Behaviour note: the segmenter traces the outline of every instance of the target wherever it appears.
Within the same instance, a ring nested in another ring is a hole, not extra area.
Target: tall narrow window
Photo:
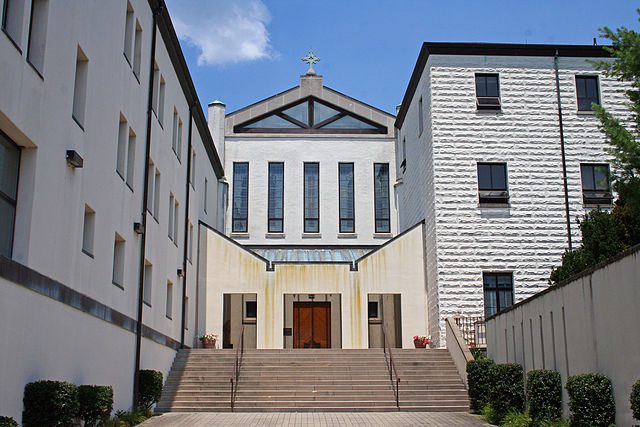
[[[164,109],[165,99],[166,83],[163,76],[161,74],[160,78],[160,82],[158,100],[158,109],[157,111],[158,115],[158,119],[161,125],[164,123]]]
[[[177,247],[178,244],[178,240],[179,220],[179,203],[176,198],[175,200],[174,198],[174,204],[173,225],[173,240]]]
[[[402,140],[402,159],[403,159],[400,165],[401,168],[403,173],[406,171],[406,163],[407,165],[406,158],[406,138],[405,136]]]
[[[204,192],[203,196],[204,200],[203,201],[204,207],[203,209],[205,214],[207,213],[208,203],[208,181],[206,177],[205,176],[204,183]]]
[[[22,41],[21,38],[22,36],[23,20],[25,8],[25,0],[4,0],[4,11],[2,19],[2,29],[9,37],[12,42],[20,49]]]
[[[173,194],[170,194],[169,201],[169,209],[168,230],[168,236],[173,242],[174,238],[174,198]]]
[[[17,197],[18,180],[20,157],[20,149],[0,132],[0,255],[10,258],[12,254]]]
[[[423,99],[422,96],[419,100],[418,107],[418,112],[419,118],[418,116],[419,131],[419,135],[421,135],[423,131],[424,124],[423,117]]]
[[[354,163],[339,163],[339,233],[355,233],[354,190]]]
[[[125,23],[124,40],[124,55],[130,65],[132,61],[132,46],[134,26],[134,11],[130,3],[127,1],[127,6]]]
[[[29,62],[41,75],[43,74],[46,40],[49,0],[32,0],[27,56]]]
[[[479,203],[508,203],[509,197],[507,182],[507,176],[506,163],[477,163],[478,175]]]
[[[77,51],[74,87],[72,117],[84,130],[85,113],[87,92],[88,72],[88,59],[79,45]]]
[[[189,328],[189,297],[187,296],[185,296],[184,303],[184,325],[185,330],[188,330]]]
[[[121,112],[120,117],[117,144],[117,157],[116,170],[120,177],[124,180],[125,178],[126,160],[127,150],[126,146],[127,142],[127,130],[128,128],[126,119]]]
[[[179,117],[178,120],[177,140],[177,144],[176,149],[177,149],[176,153],[179,161],[181,161],[182,155],[181,157],[182,149],[182,141],[183,127],[183,123],[182,121]]]
[[[157,221],[159,217],[160,197],[161,174],[161,173],[156,169],[155,173],[154,192],[153,216]]]
[[[172,148],[173,152],[177,155],[177,139],[178,127],[177,129],[178,121],[178,113],[174,106],[173,118],[172,127]]]
[[[598,76],[576,76],[576,89],[577,95],[578,111],[592,111],[592,104],[600,104],[598,85]]]
[[[85,205],[84,212],[83,231],[82,252],[92,257],[93,257],[94,246],[95,224],[95,211],[87,205]]]
[[[112,283],[120,288],[124,288],[124,275],[125,253],[125,242],[124,238],[117,233],[115,235],[114,247],[113,260],[113,264]]]
[[[133,72],[135,76],[139,79],[140,75],[141,59],[142,53],[142,28],[138,20],[136,20],[136,26],[134,40],[133,63]]]
[[[191,262],[193,257],[194,233],[193,235],[194,229],[193,224],[189,223],[188,245],[188,251],[187,256],[189,261]]]
[[[319,163],[304,163],[304,233],[319,233]]]
[[[386,163],[376,163],[374,166],[374,185],[375,207],[375,233],[390,233],[390,211],[389,188],[389,165]]]
[[[233,196],[232,219],[232,232],[248,232],[248,196],[249,174],[249,163],[234,163],[233,178]]]
[[[512,273],[483,273],[485,317],[491,316],[513,305],[513,280]]]
[[[170,319],[172,319],[173,297],[173,284],[171,281],[167,281],[166,292],[166,317]]]
[[[192,147],[191,159],[191,163],[190,168],[191,168],[190,173],[191,173],[190,180],[191,185],[195,190],[196,170],[196,154]]]
[[[152,92],[152,111],[158,116],[158,102],[159,94],[160,76],[160,72],[158,64],[154,61],[153,83]]]
[[[273,233],[281,233],[284,231],[283,224],[283,211],[284,205],[283,201],[284,195],[284,163],[269,163],[269,169],[268,206],[268,232]]]
[[[126,181],[127,185],[133,190],[135,159],[135,155],[136,135],[134,131],[129,127],[128,139],[127,156]]]
[[[144,280],[143,285],[144,283],[143,301],[146,305],[151,306],[152,304],[153,279],[153,267],[151,263],[147,260],[145,260],[144,271]]]

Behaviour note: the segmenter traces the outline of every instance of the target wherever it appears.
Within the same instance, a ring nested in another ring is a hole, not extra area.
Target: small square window
[[[476,104],[478,110],[501,110],[501,104],[499,90],[499,78],[498,74],[475,74],[476,94]]]
[[[251,319],[255,319],[257,316],[257,301],[245,301],[245,318]]]
[[[478,173],[479,203],[508,203],[509,199],[507,184],[507,176],[506,163],[478,163],[477,167]]]
[[[613,197],[611,192],[609,166],[608,164],[581,164],[581,172],[583,196],[583,201],[585,204],[608,205],[612,203]]]
[[[368,304],[368,318],[371,319],[378,319],[379,317],[379,308],[378,301],[369,301]]]
[[[592,104],[600,104],[598,85],[598,76],[576,76],[576,88],[578,111],[592,111]]]

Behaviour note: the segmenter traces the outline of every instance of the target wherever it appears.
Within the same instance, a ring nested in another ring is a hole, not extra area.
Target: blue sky
[[[591,44],[601,26],[639,28],[636,9],[640,4],[625,0],[590,0],[578,1],[556,0],[485,0],[481,1],[383,0],[354,1],[349,0],[166,0],[203,106],[215,99],[225,101],[229,112],[297,85],[300,75],[306,73],[306,65],[300,60],[311,48],[322,60],[314,67],[324,78],[325,85],[392,113],[401,101],[423,41],[585,44]],[[605,44],[606,40],[598,39],[599,44]]]

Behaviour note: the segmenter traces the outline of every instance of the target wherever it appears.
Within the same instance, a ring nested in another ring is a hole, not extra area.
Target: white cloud
[[[267,27],[271,19],[269,11],[261,0],[167,0],[168,6],[177,34],[180,39],[197,48],[200,52],[198,59],[198,65],[215,65],[272,58],[275,55],[270,43]]]

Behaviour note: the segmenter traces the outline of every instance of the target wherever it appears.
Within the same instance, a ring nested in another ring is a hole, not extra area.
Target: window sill
[[[382,324],[382,319],[380,318],[369,318],[368,320],[369,324]]]
[[[499,209],[510,208],[510,204],[508,203],[478,203],[478,208],[482,209],[491,208],[497,208]]]
[[[303,232],[301,236],[301,238],[306,239],[317,239],[322,238],[322,237],[321,233],[308,233]]]
[[[393,234],[391,233],[374,233],[373,236],[373,238],[392,238],[393,236]]]
[[[123,52],[123,55],[130,69],[131,67],[132,69],[132,65],[130,60],[127,56],[126,53]]]
[[[82,254],[83,253],[89,257],[93,259],[94,259],[94,255],[88,251],[83,248],[82,250]]]
[[[132,186],[127,182],[126,185],[133,194],[134,190]]]
[[[11,43],[17,50],[20,54],[21,55],[23,54],[22,50],[19,46],[13,39],[9,34],[4,28],[2,28],[2,32],[4,33]]]
[[[172,321],[172,317],[168,315],[166,315],[166,318]]]
[[[143,301],[143,304],[150,308],[152,308],[152,305],[146,301]]]
[[[340,239],[354,239],[358,237],[357,233],[353,232],[355,233],[338,233],[337,237]]]
[[[33,65],[29,59],[27,59],[27,62],[33,70],[40,78],[40,79],[44,81],[44,77],[40,71],[36,68],[34,64]]]
[[[80,121],[73,115],[72,114],[72,118],[74,122],[78,125],[83,132],[85,131],[84,125],[80,123]]]
[[[265,234],[265,238],[270,239],[284,239],[285,237],[285,233],[277,233],[269,232]]]
[[[242,324],[255,324],[257,323],[257,319],[255,318],[243,318]]]
[[[503,113],[502,109],[498,108],[496,109],[477,109],[475,110],[476,114],[483,115],[502,115]]]
[[[119,288],[120,289],[124,291],[124,286],[114,281],[112,281],[112,284]]]
[[[576,113],[577,115],[584,116],[595,116],[595,112],[592,110],[577,110]]]
[[[135,79],[140,86],[140,79],[138,75],[138,74],[135,73],[135,70],[133,73]]]
[[[604,203],[600,204],[588,203],[583,203],[583,207],[586,209],[613,209],[615,204],[611,203]]]
[[[232,232],[230,235],[231,238],[247,239],[250,238],[250,234],[247,232]]]

